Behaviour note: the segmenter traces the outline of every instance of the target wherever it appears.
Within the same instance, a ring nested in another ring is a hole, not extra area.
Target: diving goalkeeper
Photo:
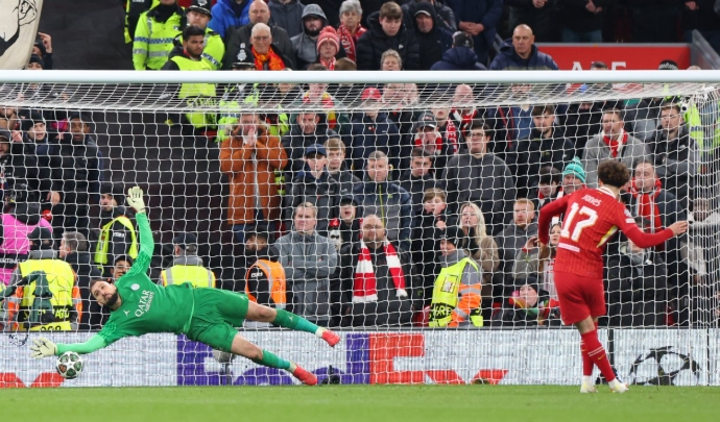
[[[243,356],[258,364],[288,371],[304,384],[313,385],[317,383],[317,377],[294,363],[284,359],[249,342],[233,327],[241,327],[244,320],[267,322],[290,329],[312,333],[326,341],[332,348],[341,340],[338,335],[314,324],[299,316],[281,309],[274,309],[249,301],[246,295],[218,289],[195,289],[188,283],[163,287],[152,282],[147,274],[154,247],[150,226],[145,211],[143,192],[138,186],[128,190],[127,202],[135,209],[140,239],[140,250],[137,258],[129,271],[117,280],[114,285],[105,281],[95,280],[91,285],[91,293],[100,305],[108,307],[112,312],[108,321],[99,332],[84,343],[70,344],[55,344],[47,338],[36,338],[31,349],[33,358],[42,358],[73,351],[81,354],[90,353],[108,346],[125,337],[167,332],[185,334],[188,338],[208,345],[213,348]]]

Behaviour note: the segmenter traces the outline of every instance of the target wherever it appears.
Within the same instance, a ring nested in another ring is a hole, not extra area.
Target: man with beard
[[[100,224],[93,261],[100,271],[103,277],[111,277],[111,264],[117,256],[128,255],[133,259],[137,259],[138,249],[138,244],[134,225],[125,207],[117,204],[122,202],[122,190],[116,190],[111,183],[102,183],[100,193]]]
[[[317,62],[317,43],[320,32],[327,24],[327,19],[321,8],[317,5],[313,4],[305,5],[302,16],[303,28],[303,32],[291,38],[296,60],[295,61],[297,69],[304,69],[311,64]]]
[[[71,231],[67,231],[63,233],[58,253],[58,257],[66,262],[70,265],[77,276],[77,284],[82,302],[82,307],[83,311],[80,319],[79,326],[79,331],[99,330],[106,321],[109,316],[109,312],[101,307],[97,302],[91,300],[90,287],[91,280],[102,277],[99,269],[91,263],[91,257],[88,251],[88,243],[85,237],[82,233]],[[111,269],[110,274],[116,274],[121,275],[121,271],[114,271]],[[124,259],[121,255],[118,259]]]
[[[185,333],[189,339],[206,344],[211,347],[243,356],[258,364],[287,371],[307,385],[317,385],[317,377],[294,363],[281,358],[247,341],[234,327],[242,327],[244,320],[267,322],[290,329],[312,333],[326,341],[330,346],[334,346],[341,340],[338,335],[289,312],[260,305],[249,300],[247,296],[217,289],[194,289],[187,283],[165,287],[155,284],[147,275],[154,246],[151,228],[145,212],[145,203],[142,190],[137,186],[128,190],[128,202],[135,210],[139,230],[141,247],[136,261],[129,271],[112,284],[105,281],[93,281],[91,291],[98,303],[111,309],[111,316],[102,330],[84,343],[70,344],[54,344],[51,340],[41,337],[34,339],[31,349],[34,359],[57,356],[69,351],[84,354],[102,349],[126,337],[139,336],[149,333]]]

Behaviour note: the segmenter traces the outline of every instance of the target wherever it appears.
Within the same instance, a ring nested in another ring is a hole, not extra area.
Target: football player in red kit
[[[677,222],[657,233],[645,233],[636,225],[632,216],[619,200],[620,189],[630,180],[629,169],[623,164],[612,159],[601,162],[598,168],[599,189],[585,188],[545,205],[540,212],[538,232],[540,247],[547,245],[551,220],[554,216],[565,214],[554,267],[554,278],[559,300],[562,319],[566,325],[574,324],[581,335],[581,350],[583,365],[583,378],[580,393],[596,392],[591,375],[595,364],[609,383],[611,391],[621,393],[627,391],[627,386],[618,380],[606,356],[605,350],[599,341],[597,333],[597,319],[606,312],[605,295],[603,281],[603,254],[607,240],[619,229],[636,245],[641,248],[653,247],[687,231],[688,225],[686,221]]]

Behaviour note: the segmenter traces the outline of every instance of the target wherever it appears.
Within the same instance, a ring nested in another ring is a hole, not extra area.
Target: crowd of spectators
[[[669,242],[662,248],[644,251],[620,236],[609,244],[607,256],[608,317],[602,323],[614,326],[659,326],[718,320],[717,285],[720,275],[717,198],[707,196],[702,182],[703,138],[683,98],[672,97],[552,104],[505,101],[502,107],[482,107],[482,88],[463,84],[426,89],[416,84],[340,85],[317,83],[304,86],[287,83],[274,85],[179,86],[172,96],[215,99],[223,114],[190,111],[167,121],[182,126],[179,137],[205,140],[196,149],[217,150],[217,157],[205,156],[227,187],[227,224],[242,259],[232,280],[219,278],[219,286],[245,292],[271,306],[284,306],[320,325],[362,327],[427,325],[434,317],[438,278],[462,262],[457,303],[447,326],[560,325],[552,267],[562,228],[559,221],[552,225],[549,249],[538,250],[536,219],[544,204],[584,187],[597,187],[596,167],[604,159],[619,159],[632,170],[633,179],[621,198],[643,229],[653,231],[690,217],[695,223],[690,235]],[[533,46],[537,36],[561,28],[564,35],[594,40],[596,35],[559,25],[572,9],[552,0],[510,5],[510,18],[520,22],[492,61],[489,52],[501,14],[502,2],[484,1],[383,3],[369,14],[364,1],[318,2],[303,5],[295,0],[194,2],[185,10],[174,0],[158,0],[132,20],[136,70],[295,70],[410,69],[517,70],[558,69],[553,60]],[[132,217],[122,206],[122,191],[103,181],[106,164],[93,137],[93,118],[83,113],[0,107],[0,145],[5,213],[27,220],[28,206],[19,217],[17,204],[40,204],[30,213],[51,222],[59,247],[58,256],[72,264],[82,285],[94,277],[117,278],[131,266],[135,233],[119,217]],[[287,284],[284,295],[257,281],[259,260],[280,264]],[[49,35],[40,41],[27,69],[43,68],[52,52]],[[175,242],[176,262],[201,262],[188,240]],[[72,96],[67,92],[48,92],[44,86],[26,86],[19,94],[28,99],[36,95]],[[513,85],[502,95],[525,100],[532,98],[529,85]],[[122,239],[107,250],[103,233],[109,223]],[[100,227],[91,227],[89,208],[101,204]],[[588,2],[585,11],[599,16],[610,4]],[[86,317],[83,327],[96,328],[102,319]],[[550,18],[541,12],[552,7],[564,12]],[[162,37],[169,45],[167,51],[153,37]],[[582,18],[601,25],[602,17]],[[660,68],[678,68],[667,60]],[[706,299],[702,304],[689,302],[694,297]]]

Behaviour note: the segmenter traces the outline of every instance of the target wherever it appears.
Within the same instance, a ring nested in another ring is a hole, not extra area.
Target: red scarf
[[[435,140],[434,144],[427,145],[423,143],[422,139],[419,137],[415,138],[414,143],[416,147],[422,148],[426,152],[434,156],[440,154],[442,151],[443,140],[442,136],[437,136]],[[429,149],[432,148],[432,150]]]
[[[457,154],[459,149],[458,138],[459,132],[455,124],[452,119],[448,119],[445,128],[444,132],[444,136],[447,141],[449,147],[448,154]]]
[[[479,113],[476,108],[471,114],[461,114],[459,110],[455,110],[453,113],[460,127],[460,132],[462,133],[463,137],[467,138],[468,136],[467,130],[470,124],[477,117]]]
[[[655,189],[649,193],[640,192],[637,188],[633,178],[630,192],[636,199],[638,208],[637,213],[638,215],[647,219],[651,224],[652,232],[656,232],[662,229],[663,227],[659,210],[656,201],[656,199],[662,188],[660,180],[656,179],[655,184]]]
[[[319,60],[322,65],[326,66],[327,69],[331,71],[334,71],[336,62],[336,58],[334,57],[329,61],[324,61],[320,59]]]
[[[360,248],[361,246],[360,254],[355,271],[354,281],[353,302],[374,302],[378,300],[377,291],[377,281],[369,250],[364,241],[361,240]],[[386,241],[384,245],[384,251],[390,274],[399,297],[407,297],[407,293],[405,290],[405,280],[403,270],[395,248],[390,242]]]
[[[260,71],[265,70],[269,70],[273,71],[285,69],[285,65],[281,57],[274,52],[272,48],[269,49],[267,54],[259,54],[252,46],[251,50],[254,56],[255,60],[255,65],[256,69]]]
[[[603,138],[604,143],[610,147],[612,156],[612,157],[616,159],[623,146],[627,143],[628,135],[626,132],[622,131],[620,136],[617,140],[613,140],[609,137],[603,135],[602,140]]]
[[[360,36],[368,30],[358,24],[354,37],[351,32],[347,27],[342,24],[341,23],[337,30],[338,35],[340,40],[340,43],[345,51],[347,57],[355,62],[356,62],[356,43]]]
[[[326,110],[327,122],[328,128],[335,130],[337,124],[337,115],[334,109],[334,102],[332,96],[325,91],[322,95],[321,104],[322,108]],[[305,92],[302,99],[303,103],[310,103],[309,93]]]

